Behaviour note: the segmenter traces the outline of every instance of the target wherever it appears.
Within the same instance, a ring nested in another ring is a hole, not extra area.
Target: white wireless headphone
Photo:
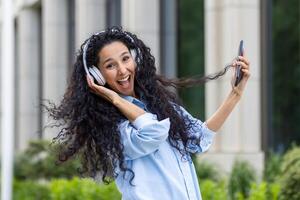
[[[105,85],[106,82],[103,76],[100,71],[97,67],[93,65],[89,67],[87,66],[86,59],[86,55],[89,43],[90,43],[90,37],[84,46],[83,51],[83,63],[85,71],[87,75],[90,75],[96,80],[99,85]],[[134,60],[138,62],[136,63],[140,63],[141,59],[141,52],[139,48],[137,50],[135,49],[130,49],[130,52]],[[133,38],[127,33],[123,31],[122,31],[126,36],[133,44],[135,43]],[[102,31],[95,34],[93,35],[98,35],[103,33],[106,31]],[[119,30],[113,29],[111,30],[114,32]],[[137,56],[137,60],[136,58]],[[138,54],[140,55],[137,55]]]

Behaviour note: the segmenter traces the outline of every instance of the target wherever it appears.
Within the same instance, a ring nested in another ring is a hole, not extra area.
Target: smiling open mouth
[[[130,82],[131,76],[132,75],[129,75],[125,77],[124,78],[117,81],[118,84],[122,86],[128,86]]]

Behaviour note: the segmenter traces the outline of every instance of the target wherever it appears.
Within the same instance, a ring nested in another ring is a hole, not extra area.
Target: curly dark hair
[[[109,183],[118,175],[115,171],[117,166],[123,172],[128,171],[133,174],[130,183],[134,177],[134,172],[130,169],[126,167],[124,160],[123,147],[118,128],[118,124],[127,118],[111,103],[96,95],[90,91],[86,79],[82,58],[84,45],[88,40],[82,44],[76,59],[66,92],[62,100],[58,106],[52,103],[45,106],[50,116],[63,127],[56,137],[53,140],[60,143],[61,148],[59,152],[58,161],[61,163],[78,154],[82,155],[82,168],[79,173],[94,177],[100,172],[103,183]],[[225,73],[228,67],[225,70],[211,76],[177,79],[168,79],[160,75],[156,75],[155,59],[151,53],[150,48],[145,45],[142,40],[138,39],[135,35],[129,32],[125,32],[121,27],[113,27],[108,29],[100,34],[96,34],[90,37],[90,42],[87,51],[87,56],[86,60],[89,66],[93,65],[97,66],[99,59],[98,54],[104,46],[115,41],[119,41],[126,45],[129,49],[139,49],[141,57],[136,68],[136,74],[134,82],[134,90],[138,97],[142,96],[150,112],[157,115],[158,121],[169,117],[171,123],[168,140],[172,146],[176,148],[181,154],[184,159],[188,152],[187,146],[187,142],[198,143],[200,139],[189,135],[188,131],[193,124],[188,119],[184,117],[180,107],[180,100],[172,90],[169,90],[168,86],[176,87],[187,87],[204,83],[209,80],[217,78]]]

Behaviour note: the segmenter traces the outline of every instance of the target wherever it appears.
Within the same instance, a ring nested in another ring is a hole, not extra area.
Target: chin
[[[119,93],[123,95],[130,96],[134,96],[134,92],[132,91],[120,91]]]
[[[117,91],[117,93],[128,96],[134,96],[134,92],[133,88],[134,88],[132,84],[131,86],[125,89],[126,88],[117,88],[118,93]]]

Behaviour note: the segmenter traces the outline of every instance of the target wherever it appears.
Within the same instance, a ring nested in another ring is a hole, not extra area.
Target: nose
[[[127,68],[125,67],[127,66],[122,63],[120,63],[118,69],[119,74],[122,75],[126,74]]]

